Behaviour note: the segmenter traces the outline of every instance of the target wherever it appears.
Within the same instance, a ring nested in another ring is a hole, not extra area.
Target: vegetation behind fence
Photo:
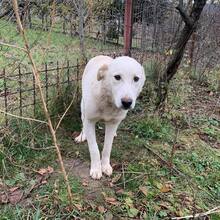
[[[0,99],[2,113],[5,113],[5,117],[0,120],[7,125],[11,114],[19,115],[20,117],[25,116],[32,116],[36,117],[36,112],[37,112],[40,100],[39,99],[38,90],[36,87],[34,78],[32,72],[21,66],[18,66],[18,68],[11,70],[5,68],[0,75],[0,82],[1,86],[0,93]],[[80,66],[77,59],[77,63],[73,65],[68,61],[62,64],[58,62],[49,64],[47,63],[39,70],[42,83],[42,87],[44,91],[45,98],[47,105],[50,105],[50,101],[55,97],[61,95],[64,88],[69,87],[78,88],[81,76],[80,73]]]

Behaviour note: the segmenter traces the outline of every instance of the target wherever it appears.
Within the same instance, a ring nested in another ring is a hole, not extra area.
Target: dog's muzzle
[[[132,99],[128,98],[123,98],[121,99],[122,107],[123,109],[127,110],[131,107],[132,103]]]

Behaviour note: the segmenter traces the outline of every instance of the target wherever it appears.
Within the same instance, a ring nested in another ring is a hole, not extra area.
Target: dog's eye
[[[119,81],[121,78],[121,76],[119,75],[115,75],[114,78]]]
[[[134,79],[134,80],[136,83],[139,79],[139,77],[135,76]]]

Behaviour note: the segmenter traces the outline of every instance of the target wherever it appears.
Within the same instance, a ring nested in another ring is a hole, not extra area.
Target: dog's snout
[[[132,99],[130,98],[122,98],[121,101],[122,105],[124,109],[129,109],[131,107],[132,103]]]

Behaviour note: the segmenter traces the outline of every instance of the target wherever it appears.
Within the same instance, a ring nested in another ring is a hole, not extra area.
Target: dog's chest
[[[120,109],[115,108],[115,107],[110,104],[108,105],[99,106],[98,111],[98,116],[100,120],[109,121],[121,120],[122,119],[126,116],[126,112]]]

